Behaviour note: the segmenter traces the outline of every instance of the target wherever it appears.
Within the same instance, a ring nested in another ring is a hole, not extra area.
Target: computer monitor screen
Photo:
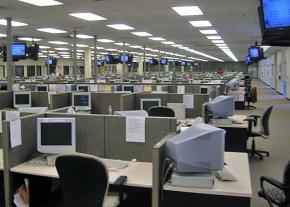
[[[208,87],[200,87],[200,94],[208,94]]]
[[[122,88],[123,91],[129,91],[133,93],[134,93],[135,89],[134,85],[123,85]]]
[[[211,116],[215,118],[226,118],[234,115],[235,107],[234,97],[230,96],[218,96],[206,104],[207,109]]]
[[[29,91],[17,91],[19,92],[14,92],[13,102],[14,104],[14,108],[25,107],[31,107],[31,92]]]
[[[52,65],[53,62],[52,59],[46,59],[46,65]]]
[[[123,62],[127,63],[129,60],[129,56],[127,55],[120,55],[119,59],[120,63],[124,63]]]
[[[91,110],[91,94],[88,92],[74,92],[72,95],[72,104],[76,109],[78,111],[82,111]]]
[[[254,58],[259,58],[260,56],[259,52],[259,48],[257,47],[252,47],[248,49],[250,50],[249,51],[250,57],[256,59]]]
[[[11,52],[13,57],[15,58],[26,59],[26,44],[24,43],[12,43],[11,48]]]
[[[89,85],[77,85],[77,91],[89,92]]]
[[[204,124],[196,124],[191,127],[183,132],[168,140],[166,146],[166,150],[169,157],[172,161],[174,165],[175,171],[182,173],[209,172],[216,170],[222,170],[224,166],[224,156],[225,130],[210,125]]]
[[[36,87],[36,91],[48,91],[48,85],[37,85]]]
[[[37,150],[42,153],[55,154],[60,154],[74,152],[76,151],[76,135],[75,118],[37,118]]]
[[[290,27],[290,4],[289,0],[261,0],[263,1],[264,21],[266,29],[269,29],[283,27]]]
[[[97,60],[97,66],[102,66],[102,60]]]
[[[161,58],[163,59],[160,59],[160,65],[167,65],[168,61],[169,60],[165,58]]]
[[[186,61],[182,61],[181,64],[181,66],[186,66]]]
[[[226,82],[226,86],[227,90],[238,91],[240,87],[240,83],[238,79],[235,78],[231,80],[227,83]]]
[[[141,110],[145,110],[147,113],[149,110],[149,108],[156,106],[161,106],[161,99],[148,98],[144,98],[140,100],[140,104],[141,104],[140,108]]]

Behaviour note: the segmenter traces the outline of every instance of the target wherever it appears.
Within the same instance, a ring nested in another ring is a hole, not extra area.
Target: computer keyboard
[[[102,158],[101,160],[103,161],[109,170],[112,169],[122,169],[128,166],[129,162],[130,161],[126,161],[118,160],[110,159]]]

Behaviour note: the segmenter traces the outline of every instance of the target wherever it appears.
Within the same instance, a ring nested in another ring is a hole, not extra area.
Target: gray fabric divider
[[[169,86],[168,87],[168,92],[171,93],[177,93],[177,86],[175,85],[171,85]]]
[[[186,117],[189,118],[195,118],[200,116],[201,118],[202,114],[202,107],[203,103],[208,102],[209,100],[209,95],[205,95],[202,94],[198,95],[194,95],[194,109],[186,109]]]
[[[48,92],[31,92],[31,95],[32,107],[49,107],[48,96]]]
[[[121,96],[128,94],[126,93],[93,93],[91,99],[92,97],[92,113],[95,114],[108,114],[108,107],[111,106],[113,111],[118,111],[122,110],[121,103]]]
[[[64,108],[63,107],[71,106],[71,102],[70,101],[71,97],[71,93],[58,93],[54,94],[51,94],[51,97],[50,100],[51,98],[50,109]]]
[[[3,140],[6,139],[9,146],[3,146],[8,148],[8,162],[9,168],[13,167],[31,159],[33,155],[37,152],[37,118],[44,117],[44,114],[39,114],[37,115],[32,115],[24,117],[21,118],[21,127],[22,145],[15,147],[11,150],[10,143],[10,135],[9,122],[3,122],[3,131],[7,133],[3,133]]]
[[[124,95],[121,96],[121,110],[124,111],[134,110],[135,96],[135,95],[133,92],[132,94],[128,94]]]
[[[169,94],[161,94],[155,93],[157,94],[143,93],[139,93],[135,94],[135,110],[140,110],[141,97],[142,98],[160,98],[161,100],[161,105],[163,106],[167,106],[167,104],[169,101]]]
[[[0,133],[0,149],[4,148],[3,147],[3,142],[2,133]]]
[[[12,92],[4,91],[0,91],[0,110],[2,109],[9,108],[13,108],[13,94]]]
[[[77,152],[89,154],[94,155],[100,157],[104,157],[104,136],[105,138],[104,131],[104,116],[97,115],[77,114],[68,114],[52,113],[48,113],[46,114],[48,118],[57,117],[74,117],[76,120],[76,150]]]
[[[152,148],[154,145],[156,143],[166,135],[171,132],[176,132],[176,118],[156,118],[154,117],[146,118],[145,125],[145,143],[138,143],[126,142],[126,122],[125,117],[119,116],[105,116],[105,157],[115,159],[130,160],[134,158],[139,161],[152,162]]]

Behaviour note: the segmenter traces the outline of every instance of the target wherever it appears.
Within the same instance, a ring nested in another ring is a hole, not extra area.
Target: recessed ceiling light
[[[115,41],[108,39],[99,39],[96,41],[106,43],[110,43],[115,42]]]
[[[163,43],[164,44],[169,45],[173,45],[177,44],[171,41],[166,41],[161,43]]]
[[[226,43],[222,40],[212,40],[212,43],[218,44],[221,43]]]
[[[88,47],[90,46],[82,44],[78,44],[75,46],[82,48]]]
[[[0,34],[0,37],[7,37],[7,35],[5,34]]]
[[[76,37],[82,39],[90,39],[95,38],[93,36],[82,34],[77,34]],[[72,37],[74,36],[72,35],[71,35]]]
[[[145,32],[133,32],[131,33],[137,36],[140,36],[145,37],[152,36],[152,34]]]
[[[219,46],[220,49],[229,49],[228,46]]]
[[[219,40],[223,38],[220,36],[206,36],[208,39],[213,40]]]
[[[199,15],[203,15],[203,13],[199,7],[197,6],[182,6],[180,7],[172,7],[172,9],[176,11],[180,16],[188,16]]]
[[[39,46],[39,48],[44,49],[49,49],[51,47],[47,46]]]
[[[111,48],[105,49],[108,51],[114,52],[112,51],[116,51],[118,50]]]
[[[118,42],[120,43],[114,43],[115,45],[122,46],[124,45],[124,43]],[[131,45],[129,43],[125,43],[125,47],[126,46],[127,46]]]
[[[209,22],[210,21],[205,20],[203,21],[189,21],[190,24],[195,27],[209,27],[213,25]]]
[[[105,20],[107,19],[98,15],[96,15],[92,13],[70,13],[69,15],[82,19],[89,21],[94,21]]]
[[[209,35],[212,34],[217,34],[217,31],[215,30],[198,30],[203,34]]]
[[[123,24],[110,24],[112,25],[108,25],[106,26],[110,27],[114,29],[121,30],[133,30],[134,28],[130,26]]]
[[[15,21],[11,21],[11,25],[16,27],[19,26],[27,26],[28,24],[20,22]],[[0,25],[2,25],[6,26],[7,24],[7,23],[6,19],[0,19]]]
[[[63,3],[53,0],[17,0],[23,2],[30,4],[31,4],[38,6],[51,6],[62,5]]]
[[[216,44],[216,46],[227,46],[227,44]]]
[[[63,45],[68,44],[70,43],[59,41],[49,41],[48,43],[52,44]]]
[[[165,41],[165,39],[161,37],[150,37],[149,39],[156,41]]]
[[[67,51],[71,49],[67,48],[55,48],[55,50],[63,51]]]
[[[41,41],[42,39],[35,38],[27,37],[22,37],[18,38],[18,40],[27,41]]]
[[[128,47],[135,48],[144,48],[142,46],[134,45]]]
[[[63,33],[68,33],[66,31],[53,28],[40,28],[36,30],[38,30],[38,31],[50,33],[58,34]]]

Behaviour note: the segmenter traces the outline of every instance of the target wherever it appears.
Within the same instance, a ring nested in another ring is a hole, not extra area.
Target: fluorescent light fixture
[[[114,52],[112,51],[116,51],[118,50],[111,48],[105,49],[108,51]]]
[[[108,25],[106,26],[110,27],[114,29],[121,30],[133,30],[134,28],[130,26],[123,24],[110,24],[112,25]]]
[[[49,41],[48,43],[52,44],[61,45],[69,44],[70,43],[59,41]]]
[[[56,34],[67,33],[66,31],[53,28],[40,28],[36,30],[43,32]]]
[[[88,47],[90,46],[82,44],[78,44],[75,46],[82,48]]]
[[[216,44],[216,46],[219,46],[217,47],[222,46],[227,46],[227,44]]]
[[[80,49],[75,50],[78,52],[84,52],[84,50]]]
[[[230,49],[226,46],[219,46],[220,49]]]
[[[70,52],[58,52],[58,54],[65,55],[70,55]]]
[[[15,27],[20,26],[27,26],[28,24],[20,22],[15,21],[11,21],[11,25]],[[7,24],[7,23],[6,19],[0,19],[0,25],[2,25],[6,26]]]
[[[35,38],[27,37],[22,37],[18,38],[18,40],[27,41],[41,41],[42,39]]]
[[[178,44],[175,44],[170,46],[174,47],[184,47],[182,45]]]
[[[208,39],[213,40],[221,40],[223,38],[220,36],[206,36]]]
[[[222,43],[226,43],[222,40],[212,40],[212,43],[218,44]]]
[[[110,54],[107,52],[101,52],[98,54],[105,55]]]
[[[152,34],[145,32],[133,32],[131,33],[137,36],[140,36],[145,37],[152,36]]]
[[[119,43],[114,43],[115,45],[122,46],[124,45],[124,43],[118,42]],[[129,43],[125,43],[125,46],[129,46],[130,44]]]
[[[128,47],[132,48],[136,48],[134,49],[140,48],[144,48],[142,46],[134,45]]]
[[[104,47],[97,47],[98,50],[100,50],[104,49]],[[92,49],[94,49],[94,47],[89,47]],[[94,53],[94,51],[91,51],[91,53]]]
[[[51,47],[47,46],[39,46],[39,48],[44,49],[49,49]]]
[[[0,34],[0,37],[7,37],[7,35],[5,34]]]
[[[165,41],[165,39],[161,37],[150,37],[149,39],[156,41]]]
[[[214,57],[201,52],[194,50],[191,52],[194,53],[198,55],[206,57],[220,62],[225,62],[222,60]]]
[[[171,41],[164,41],[166,42],[162,42],[162,44],[170,45],[174,45],[177,44]]]
[[[173,7],[171,8],[181,16],[188,16],[199,15],[203,15],[203,13],[199,7],[197,6],[183,6],[179,7]]]
[[[54,6],[61,5],[64,3],[58,2],[60,1],[50,0],[17,0],[19,1],[30,4],[38,6]]]
[[[203,34],[209,35],[212,34],[217,34],[217,31],[215,30],[198,30]]]
[[[205,20],[203,21],[189,21],[190,24],[195,27],[211,27],[212,25],[209,21]]]
[[[67,48],[55,48],[55,50],[62,51],[69,51],[71,49]]]
[[[90,39],[95,38],[93,36],[82,34],[77,34],[76,37],[82,39]],[[72,34],[71,36],[73,36]]]
[[[238,60],[231,50],[229,49],[223,49],[223,52],[227,54],[233,61],[238,62]]]
[[[106,20],[106,18],[100,16],[92,13],[71,13],[68,15],[72,16],[82,19],[89,21],[93,21]]]
[[[96,41],[106,43],[111,43],[115,42],[115,41],[108,39],[99,39]]]

